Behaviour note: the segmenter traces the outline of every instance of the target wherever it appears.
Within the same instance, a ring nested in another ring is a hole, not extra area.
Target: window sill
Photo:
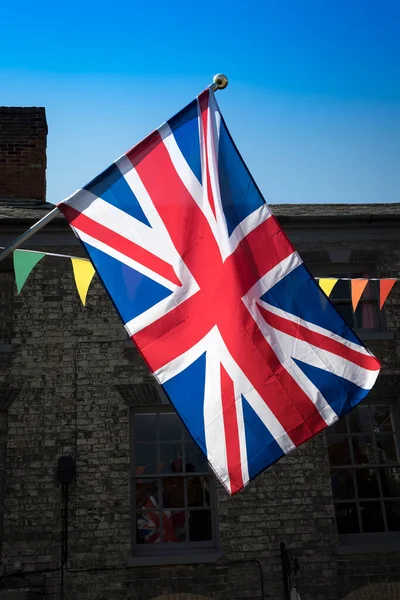
[[[371,332],[359,330],[355,330],[355,332],[362,341],[378,341],[393,340],[394,338],[394,333],[392,332]]]
[[[0,344],[0,354],[4,354],[13,353],[17,350],[18,346],[14,344]]]
[[[365,534],[365,540],[363,535],[352,538],[347,538],[339,539],[339,544],[337,548],[338,555],[363,554],[374,554],[385,553],[400,552],[400,536],[396,533],[392,534],[390,533],[386,535],[371,535]]]
[[[211,552],[201,552],[200,550],[195,552],[187,552],[180,554],[160,554],[140,556],[141,555],[131,556],[127,557],[127,566],[148,566],[167,565],[192,564],[215,563],[223,556],[222,552],[215,550]]]

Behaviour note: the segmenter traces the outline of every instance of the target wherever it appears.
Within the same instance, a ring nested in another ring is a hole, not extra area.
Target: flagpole
[[[59,209],[56,207],[34,224],[29,229],[19,236],[0,253],[0,262],[2,261],[14,251],[56,217],[60,213]],[[221,73],[214,76],[212,84],[208,87],[214,91],[226,89],[228,83],[228,78],[223,74]]]
[[[41,219],[34,224],[29,229],[19,236],[4,249],[0,254],[0,262],[12,253],[15,249],[19,248],[22,244],[56,217],[60,213],[59,209],[56,207],[48,213]]]

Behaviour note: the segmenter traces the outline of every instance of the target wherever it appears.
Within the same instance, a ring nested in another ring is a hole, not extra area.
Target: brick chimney
[[[45,203],[46,198],[46,156],[47,126],[45,109],[40,107],[0,107],[0,199],[21,200],[34,200]]]

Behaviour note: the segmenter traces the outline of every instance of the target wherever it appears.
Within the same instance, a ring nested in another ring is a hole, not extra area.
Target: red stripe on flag
[[[293,337],[304,341],[354,363],[362,368],[370,370],[380,370],[380,363],[374,356],[370,356],[360,353],[337,341],[324,335],[311,330],[304,326],[293,322],[269,311],[260,305],[257,305],[265,321],[274,328]]]
[[[221,376],[221,388],[223,415],[226,445],[228,472],[229,472],[231,493],[233,494],[243,487],[243,481],[241,463],[238,423],[236,406],[234,388],[233,382],[221,364],[220,368]]]
[[[67,204],[60,204],[58,207],[63,213],[71,225],[94,238],[151,270],[178,286],[182,286],[180,280],[178,279],[172,266],[155,255],[144,249],[135,243],[112,230],[98,223],[79,211]]]

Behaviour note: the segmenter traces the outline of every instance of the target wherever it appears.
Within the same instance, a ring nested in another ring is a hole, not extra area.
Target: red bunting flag
[[[383,305],[386,300],[396,281],[396,279],[384,279],[380,280],[380,309],[382,309]]]

